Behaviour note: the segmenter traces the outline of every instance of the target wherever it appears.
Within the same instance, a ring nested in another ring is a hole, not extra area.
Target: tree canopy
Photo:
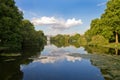
[[[33,24],[28,20],[24,20],[23,18],[23,14],[18,8],[15,4],[14,0],[0,0],[0,46],[5,47],[17,49],[21,49],[23,45],[24,42],[28,43],[29,42],[33,41],[34,43],[38,45],[39,43],[39,45],[42,44],[43,41],[45,44],[46,40],[46,37],[45,37],[43,32],[41,31],[36,31],[34,28]]]
[[[117,41],[115,42],[118,43],[118,37],[120,34],[120,7],[119,3],[120,5],[120,0],[109,0],[106,5],[108,7],[104,10],[106,11],[101,15],[102,16],[98,19],[99,18],[92,20],[91,24],[91,28],[85,33],[85,35],[90,37],[93,38],[91,37],[97,35],[101,35],[104,36],[107,40],[108,38],[109,42]]]

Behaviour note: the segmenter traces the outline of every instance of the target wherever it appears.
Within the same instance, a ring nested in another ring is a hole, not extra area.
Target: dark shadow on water
[[[12,50],[4,50],[0,51],[0,80],[23,80],[23,77],[24,73],[20,70],[21,68],[20,69],[21,65],[20,67],[21,64],[26,64],[26,65],[33,61],[32,59],[27,59],[33,56],[37,56],[39,52],[39,56],[40,54],[40,52],[44,49],[44,45],[38,46],[33,45],[35,46],[31,45],[33,46],[28,45],[30,46],[24,46],[21,52]]]

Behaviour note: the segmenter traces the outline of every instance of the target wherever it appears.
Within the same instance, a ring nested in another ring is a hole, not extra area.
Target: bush
[[[91,45],[101,45],[108,44],[110,42],[102,36],[100,35],[96,35],[92,37],[92,41],[88,44]]]

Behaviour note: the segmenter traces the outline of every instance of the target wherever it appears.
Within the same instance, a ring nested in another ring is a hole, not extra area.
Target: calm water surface
[[[112,49],[102,48],[93,47],[95,48],[87,47],[81,47],[77,48],[73,46],[63,47],[59,47],[59,48],[54,45],[47,45],[43,48],[45,49],[41,48],[42,51],[41,52],[36,50],[37,49],[29,49],[26,51],[20,56],[10,56],[4,57],[6,56],[0,56],[0,80],[120,80],[120,56],[118,55],[120,51],[118,49],[116,54],[116,50]]]
[[[32,57],[33,61],[29,64],[28,65],[24,65],[24,64],[20,66],[20,70],[23,72],[24,76],[23,75],[23,80],[104,80],[104,79],[99,69],[93,65],[91,63],[90,59],[85,59],[80,56],[80,54],[88,54],[84,49],[83,47],[77,48],[73,47],[73,46],[58,48],[56,46],[52,45],[47,45],[43,51],[42,50],[41,55],[39,55],[36,57]]]

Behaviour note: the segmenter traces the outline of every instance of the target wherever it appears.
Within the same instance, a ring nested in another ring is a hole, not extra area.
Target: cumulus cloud
[[[33,24],[38,26],[39,25],[51,25],[57,23],[57,20],[53,17],[42,17],[40,18],[36,18],[32,19],[32,22]]]
[[[43,16],[45,17],[37,18],[33,18],[31,22],[36,26],[47,26],[53,29],[56,29],[61,30],[70,28],[76,26],[83,24],[82,23],[81,19],[76,20],[75,18],[64,20],[66,19],[57,18],[53,17],[49,17]]]

